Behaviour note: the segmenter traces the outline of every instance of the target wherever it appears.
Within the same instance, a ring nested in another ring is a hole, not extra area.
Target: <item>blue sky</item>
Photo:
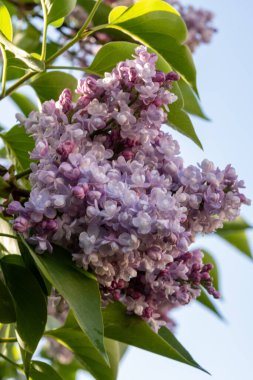
[[[246,195],[253,199],[252,147],[253,149],[253,98],[252,93],[253,83],[252,74],[253,44],[251,38],[253,34],[253,25],[252,21],[253,7],[253,0],[191,0],[192,4],[200,5],[214,11],[216,15],[215,24],[219,30],[215,36],[211,45],[201,47],[195,55],[195,60],[198,72],[198,85],[203,106],[212,121],[208,123],[198,119],[194,120],[197,132],[204,146],[204,153],[187,139],[173,132],[181,144],[181,151],[186,163],[196,163],[206,157],[222,167],[231,162],[241,178],[245,180],[247,187]],[[248,379],[252,370],[252,349],[253,333],[252,322],[253,300],[252,294],[253,282],[253,263],[216,237],[209,237],[198,240],[199,245],[214,253],[220,266],[223,300],[219,302],[220,309],[227,321],[223,323],[196,303],[178,310],[173,314],[178,324],[177,337],[199,363],[211,373],[213,380],[232,380],[240,378]],[[151,380],[155,379],[188,380],[207,380],[209,376],[189,367],[135,348],[131,348],[122,363],[118,380]],[[0,106],[0,123],[9,126],[15,123],[14,109],[9,100],[4,100]],[[242,214],[253,225],[252,207],[244,207]],[[78,379],[90,379],[87,374]],[[250,237],[253,242],[253,233]]]

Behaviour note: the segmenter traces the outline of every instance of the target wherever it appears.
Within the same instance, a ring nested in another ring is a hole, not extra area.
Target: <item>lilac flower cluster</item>
[[[38,253],[52,252],[52,244],[56,243],[68,248],[77,266],[93,272],[97,276],[104,302],[117,300],[125,304],[128,311],[143,317],[155,329],[170,322],[166,313],[173,307],[186,304],[200,295],[202,286],[215,297],[220,296],[213,287],[210,272],[213,266],[202,262],[203,254],[198,250],[188,251],[197,233],[211,233],[222,226],[224,220],[232,220],[239,215],[241,203],[250,203],[240,191],[244,183],[238,180],[234,169],[229,165],[222,171],[211,162],[205,159],[198,167],[192,166],[185,167],[179,153],[179,145],[170,134],[162,132],[161,127],[166,120],[170,104],[176,101],[176,97],[171,91],[174,82],[179,76],[173,72],[166,74],[155,69],[156,55],[148,53],[145,47],[139,46],[133,59],[122,62],[110,73],[99,79],[90,77],[80,80],[76,91],[79,96],[77,102],[73,104],[71,92],[65,88],[58,102],[48,101],[43,104],[41,112],[32,112],[28,118],[18,115],[19,121],[34,138],[36,144],[30,158],[40,161],[31,165],[32,171],[30,178],[32,189],[29,200],[23,204],[15,201],[9,205],[8,212],[15,215],[14,229],[24,234],[28,241],[35,246]]]

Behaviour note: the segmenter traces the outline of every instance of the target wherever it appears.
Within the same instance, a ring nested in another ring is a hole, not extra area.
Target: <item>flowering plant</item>
[[[13,165],[7,168],[1,166],[0,195],[2,199],[1,214],[5,230],[0,236],[16,240],[15,251],[3,244],[1,264],[0,293],[3,300],[0,311],[0,322],[5,325],[15,323],[15,329],[3,330],[4,335],[0,342],[8,344],[18,343],[23,364],[15,364],[11,351],[8,355],[0,353],[1,357],[11,364],[28,379],[60,378],[60,362],[73,363],[73,356],[97,379],[116,380],[118,360],[125,350],[124,344],[136,346],[202,369],[173,335],[174,324],[169,311],[197,299],[217,313],[207,294],[219,299],[215,264],[203,251],[190,248],[198,234],[210,234],[223,227],[224,223],[233,221],[239,216],[241,205],[250,203],[242,191],[244,185],[230,164],[222,170],[206,159],[196,166],[185,166],[178,143],[164,127],[165,123],[185,134],[201,147],[188,113],[205,118],[197,97],[196,73],[190,51],[185,42],[189,43],[185,23],[176,9],[161,0],[140,1],[128,8],[123,5],[112,9],[107,24],[99,24],[96,18],[104,4],[91,1],[92,7],[83,24],[72,39],[48,57],[47,31],[51,23],[59,27],[77,3],[64,0],[64,7],[56,1],[41,1],[44,23],[40,55],[30,54],[14,44],[8,4],[0,3],[0,41],[3,59],[2,86],[2,99],[10,94],[24,112],[17,115],[18,125],[1,136]],[[66,66],[51,66],[54,61],[78,42],[85,40],[102,30],[111,40],[100,49],[89,67],[71,67],[85,71],[87,75],[77,81],[72,75],[58,71]],[[58,354],[55,369],[44,362],[33,360],[33,355],[42,336],[49,337],[49,349],[40,356]],[[42,103],[39,111],[14,91],[23,83],[30,83]],[[12,65],[27,72],[6,89]],[[118,41],[120,34],[124,34],[123,42]],[[38,6],[32,1],[32,11]]]

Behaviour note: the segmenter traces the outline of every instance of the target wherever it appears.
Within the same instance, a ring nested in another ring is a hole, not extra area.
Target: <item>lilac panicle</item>
[[[142,45],[136,49],[134,58],[120,63],[102,78],[88,77],[79,81],[76,92],[80,98],[73,104],[70,91],[65,88],[58,102],[48,101],[43,104],[40,112],[32,112],[27,119],[19,115],[18,119],[35,141],[35,148],[30,157],[37,157],[38,162],[31,165],[32,172],[30,178],[32,189],[29,200],[22,205],[15,202],[9,205],[8,212],[15,215],[14,228],[26,236],[30,244],[34,244],[38,253],[52,250],[52,244],[57,243],[70,251],[76,265],[94,273],[98,279],[104,304],[117,299],[127,306],[127,310],[144,318],[156,330],[163,324],[171,325],[167,313],[174,307],[187,304],[200,295],[202,285],[214,297],[219,296],[213,287],[210,273],[211,267],[202,263],[203,254],[198,250],[190,251],[190,246],[198,233],[211,233],[222,226],[225,220],[234,220],[239,214],[241,205],[250,203],[240,191],[245,186],[238,178],[233,168],[229,165],[224,169],[217,168],[212,162],[205,160],[198,166],[184,166],[178,142],[168,133],[162,131],[161,126],[167,119],[166,109],[177,99],[172,91],[173,81],[179,79],[176,73],[165,74],[156,70],[156,56],[147,52]]]

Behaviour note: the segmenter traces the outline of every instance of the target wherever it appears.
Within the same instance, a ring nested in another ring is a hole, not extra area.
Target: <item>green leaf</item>
[[[43,292],[46,296],[50,296],[52,288],[51,284],[48,281],[38,269],[33,258],[30,254],[29,250],[28,250],[26,245],[25,245],[20,241],[18,241],[19,250],[22,256],[22,258],[27,269],[35,276],[37,280],[40,285]]]
[[[77,86],[77,82],[76,78],[69,74],[63,72],[57,71],[52,71],[54,72],[49,72],[38,75],[35,79],[31,81],[30,85],[34,88],[41,102],[52,99],[57,100],[64,88],[69,88],[73,93]]]
[[[170,111],[168,114],[168,124],[173,128],[186,136],[196,143],[201,149],[203,149],[202,145],[196,133],[191,120],[188,114],[182,109],[178,109],[177,104],[176,106],[176,102],[170,105]]]
[[[16,315],[13,302],[10,294],[8,290],[0,278],[0,301],[1,299],[0,306],[0,323],[12,323],[16,321]]]
[[[15,57],[24,62],[27,66],[27,67],[33,71],[39,72],[44,71],[45,67],[45,64],[41,61],[35,58],[34,58],[28,53],[24,50],[19,48],[8,40],[0,30],[0,43],[5,46],[4,47],[15,55]]]
[[[213,265],[213,269],[210,272],[211,275],[213,279],[213,284],[215,288],[215,289],[220,290],[219,278],[219,274],[218,267],[217,263],[212,254],[211,254],[207,251],[203,249],[200,250],[204,253],[203,262],[205,264],[211,263]]]
[[[154,21],[157,20],[156,25],[156,31],[162,34],[166,34],[174,38],[179,42],[184,42],[187,37],[187,28],[180,14],[169,4],[163,1],[157,0],[141,0],[132,6],[123,10],[122,6],[114,8],[109,16],[109,20],[110,24],[115,24],[120,26],[127,30],[131,29],[135,35],[141,32],[145,33],[147,31],[146,22],[150,23],[149,19]]]
[[[7,8],[2,2],[1,0],[0,2],[0,30],[8,40],[12,41],[13,35],[13,31],[11,17]]]
[[[217,308],[213,301],[212,301],[204,289],[202,289],[201,294],[197,299],[197,301],[207,308],[211,311],[222,320],[224,320],[224,318],[220,312]]]
[[[105,339],[105,345],[109,358],[110,368],[96,350],[85,333],[80,328],[73,315],[72,311],[70,311],[66,322],[63,327],[47,332],[46,335],[55,338],[68,347],[74,354],[76,359],[98,380],[116,380],[117,376],[117,370],[120,354],[118,342],[112,341],[108,339]]]
[[[16,167],[18,171],[22,171],[26,169],[30,166],[30,162],[29,153],[33,150],[34,146],[34,141],[31,137],[27,135],[25,130],[23,127],[15,126],[6,133],[1,133],[0,135],[5,145],[8,154],[7,155],[8,157],[13,163]]]
[[[103,341],[103,326],[102,315],[100,307],[100,294],[97,281],[83,271],[79,271],[73,263],[71,259],[71,254],[63,249],[55,247],[55,248],[52,254],[37,255],[23,239],[23,243],[28,249],[39,269],[48,280],[59,292],[66,300],[73,312],[78,323],[91,342],[97,350],[103,356],[105,352]]]
[[[36,105],[26,96],[20,93],[14,92],[13,94],[12,92],[11,98],[14,102],[19,108],[25,116],[27,116],[33,111],[38,110]]]
[[[206,120],[210,120],[209,119],[205,114],[202,109],[198,98],[194,92],[192,88],[185,80],[181,79],[180,79],[178,83],[181,92],[184,100],[184,110],[189,113],[191,114],[199,117]]]
[[[116,302],[111,304],[104,310],[103,314],[105,330],[105,336],[111,339],[135,346],[168,358],[187,364],[204,371],[194,360],[188,352],[183,347],[169,330],[164,327],[160,329],[158,334],[153,331],[140,317],[127,315],[125,307],[121,304]]]
[[[76,0],[66,0],[62,1],[56,0],[45,0],[45,5],[46,3],[48,17],[47,20],[48,24],[49,24],[66,16],[73,10],[76,5]]]
[[[34,380],[63,380],[61,376],[49,365],[46,363],[39,361],[32,361],[31,366],[30,375],[29,379]]]
[[[13,41],[14,44],[20,48],[30,53],[34,52],[37,49],[41,46],[40,39],[40,33],[33,25],[29,24],[27,24],[25,29],[18,30],[15,34]]]
[[[216,234],[236,248],[242,253],[247,256],[247,257],[252,258],[252,254],[251,249],[247,235],[245,231],[245,230],[232,231],[226,230],[221,229],[216,231]]]
[[[47,318],[47,306],[45,297],[37,281],[30,271],[25,268],[21,256],[17,255],[8,255],[1,259],[1,265],[5,280],[5,281],[13,299],[16,313],[17,323],[16,327],[17,333],[18,341],[22,349],[31,354],[34,352],[44,332]]]

